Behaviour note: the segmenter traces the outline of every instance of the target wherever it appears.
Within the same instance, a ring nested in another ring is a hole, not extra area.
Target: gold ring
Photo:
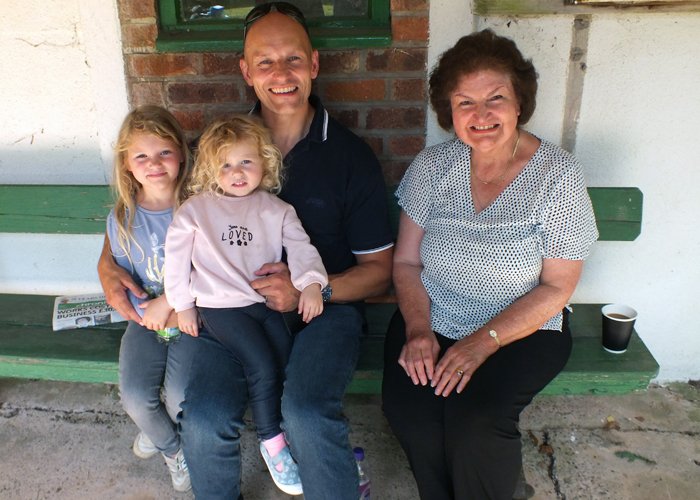
[[[460,369],[459,369],[455,371],[456,374],[461,377],[462,375],[463,377],[464,371]]]

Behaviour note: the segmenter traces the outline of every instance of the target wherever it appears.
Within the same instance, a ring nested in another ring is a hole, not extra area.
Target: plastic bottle
[[[160,330],[156,331],[156,335],[158,342],[168,344],[172,344],[176,342],[180,339],[181,335],[180,329],[176,327],[174,328],[165,328],[164,330]]]
[[[357,465],[359,477],[359,500],[370,500],[371,478],[366,463],[363,463],[364,457],[364,450],[360,447],[356,447],[353,451]]]

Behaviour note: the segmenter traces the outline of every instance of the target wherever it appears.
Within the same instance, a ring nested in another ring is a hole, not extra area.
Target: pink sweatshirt
[[[166,237],[166,258],[164,280],[167,299],[177,313],[195,305],[210,308],[242,307],[265,300],[249,284],[257,278],[254,274],[264,263],[280,262],[283,246],[286,250],[292,282],[299,291],[316,282],[323,288],[328,284],[328,278],[319,254],[304,230],[293,207],[268,192],[257,190],[246,197],[229,197],[214,193],[203,193],[190,198],[176,211]]]

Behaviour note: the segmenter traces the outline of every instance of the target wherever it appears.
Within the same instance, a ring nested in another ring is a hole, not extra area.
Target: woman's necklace
[[[505,175],[507,174],[513,162],[515,154],[516,154],[519,143],[520,137],[520,129],[518,129],[518,136],[511,156],[506,169],[499,177],[494,180],[490,181],[484,181],[478,178],[475,173],[473,167],[471,170],[472,176],[478,181],[485,185],[491,184],[495,184],[500,181],[504,179]]]

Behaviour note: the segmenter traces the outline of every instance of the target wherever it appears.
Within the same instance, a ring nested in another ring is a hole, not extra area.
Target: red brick
[[[366,126],[367,129],[393,129],[402,128],[406,129],[424,127],[425,123],[425,110],[415,107],[409,108],[379,108],[370,110],[367,115]]]
[[[392,38],[396,41],[419,40],[428,40],[429,24],[427,16],[416,17],[392,18]]]
[[[424,149],[425,145],[425,136],[405,136],[401,137],[392,137],[390,143],[390,151],[393,155],[400,156],[414,156]]]
[[[203,53],[203,75],[241,75],[239,63],[242,53],[226,54]]]
[[[240,94],[237,85],[233,84],[219,83],[172,83],[168,85],[168,95],[171,103],[176,104],[228,103],[240,101]]]
[[[205,124],[205,119],[203,111],[188,111],[172,110],[173,115],[177,118],[182,128],[187,131],[204,129]]]
[[[328,82],[326,85],[324,99],[327,101],[359,101],[382,100],[386,97],[385,85],[385,81],[381,79],[364,81],[340,81]]]
[[[383,155],[383,138],[379,137],[371,137],[363,136],[362,138],[371,148],[376,155]]]
[[[134,19],[148,17],[155,17],[156,14],[155,9],[155,0],[118,0],[118,7],[120,19]]]
[[[355,51],[347,51],[343,52],[320,52],[320,74],[343,73],[351,73],[359,70],[359,54]]]
[[[403,71],[424,71],[426,68],[427,50],[423,49],[398,49],[394,48],[379,52],[370,51],[367,56],[366,67],[367,71],[386,71],[390,72]]]
[[[389,186],[395,186],[399,184],[410,164],[408,161],[387,161],[385,162],[381,162],[383,172],[386,183]]]
[[[426,81],[423,79],[403,79],[399,80],[395,80],[392,85],[391,99],[397,101],[421,101],[426,99],[427,93]]]
[[[161,54],[139,54],[127,55],[126,58],[128,71],[130,76],[160,76],[183,75],[190,75],[197,74],[197,68],[198,58],[196,54],[180,54],[165,53]]]
[[[429,10],[430,5],[428,0],[391,0],[391,11],[422,11]]]
[[[330,108],[331,109],[327,108],[329,115],[338,121],[342,125],[350,129],[354,129],[358,128],[359,124],[359,113],[357,109],[351,110],[338,110]]]
[[[157,35],[157,26],[154,24],[122,24],[123,46],[129,48],[155,47],[155,42]]]
[[[245,91],[245,95],[246,103],[255,104],[258,100],[257,95],[256,95],[253,87],[246,84]]]
[[[163,106],[165,105],[165,101],[163,93],[163,87],[161,82],[137,82],[132,84],[131,91],[132,98],[131,102],[133,106],[139,106],[147,104],[153,104]]]

